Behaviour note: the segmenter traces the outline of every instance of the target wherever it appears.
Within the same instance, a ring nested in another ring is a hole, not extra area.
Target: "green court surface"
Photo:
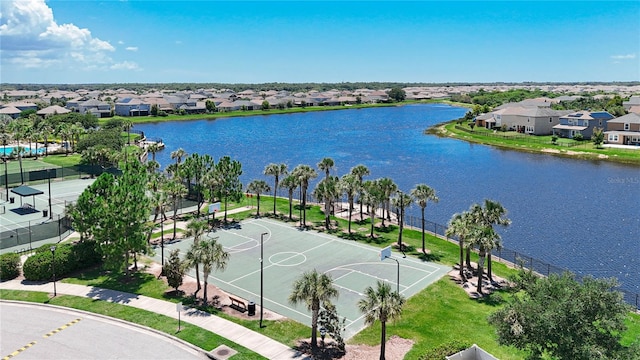
[[[302,273],[314,269],[331,275],[339,292],[339,297],[335,302],[340,318],[346,317],[345,337],[350,338],[365,327],[363,316],[357,308],[357,303],[367,286],[374,286],[377,280],[387,281],[394,290],[399,285],[400,292],[407,298],[417,293],[450,271],[449,267],[412,258],[403,258],[402,254],[393,252],[391,259],[380,260],[380,248],[372,247],[314,231],[302,231],[288,224],[267,219],[253,219],[244,221],[233,227],[208,232],[207,237],[216,237],[231,255],[226,271],[210,273],[209,282],[236,296],[260,305],[260,282],[261,234],[265,233],[263,246],[264,256],[263,276],[264,308],[310,326],[311,315],[304,304],[292,305],[287,301],[293,283]],[[193,239],[186,239],[166,246],[165,257],[173,248],[179,248],[183,258]],[[156,250],[155,260],[160,261],[160,249]]]

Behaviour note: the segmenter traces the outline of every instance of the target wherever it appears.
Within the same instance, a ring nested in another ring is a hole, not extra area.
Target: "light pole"
[[[50,247],[50,248],[52,255],[52,265],[53,279],[54,293],[54,297],[58,296],[57,295],[56,286],[56,282],[55,263],[55,255],[56,245]]]
[[[264,263],[263,242],[264,235],[266,235],[269,233],[262,233],[261,236],[261,241],[260,243],[261,247],[260,264],[261,268],[260,273],[260,318],[259,327],[261,328],[264,326],[262,325],[263,319],[263,271]]]
[[[6,197],[6,201],[10,200],[9,199],[8,177],[8,173],[7,168],[8,158],[7,156],[3,154],[2,156],[2,160],[4,164],[5,185]]]

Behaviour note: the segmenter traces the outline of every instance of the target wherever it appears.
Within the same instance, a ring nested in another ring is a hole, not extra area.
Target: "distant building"
[[[615,117],[606,111],[593,112],[585,111],[579,111],[560,117],[560,123],[553,127],[553,133],[561,137],[572,138],[577,134],[582,134],[584,139],[590,139],[593,133],[594,128],[598,127],[606,130],[607,122]]]
[[[628,114],[608,121],[605,133],[605,142],[610,144],[631,145],[640,145],[640,114],[632,113]]]

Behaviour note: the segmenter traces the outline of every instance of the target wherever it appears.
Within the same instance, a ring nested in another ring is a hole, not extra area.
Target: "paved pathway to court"
[[[214,315],[193,309],[189,309],[181,313],[181,320],[215,333],[249,349],[269,359],[306,359],[289,347],[270,338],[232,322]],[[95,287],[57,282],[56,287],[56,293],[85,297],[102,300],[142,309],[178,319],[178,315],[175,303],[129,293]],[[34,284],[17,280],[12,280],[0,283],[0,289],[35,291],[53,293],[53,283]],[[213,349],[202,349],[207,352]]]

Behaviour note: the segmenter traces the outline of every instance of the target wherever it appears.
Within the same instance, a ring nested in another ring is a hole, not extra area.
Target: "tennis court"
[[[420,291],[447,273],[451,268],[437,264],[425,262],[412,258],[403,258],[402,254],[393,252],[391,259],[380,260],[380,248],[372,247],[314,231],[302,231],[288,224],[266,219],[253,219],[243,221],[233,228],[219,229],[207,234],[208,237],[217,237],[219,241],[231,255],[225,272],[213,272],[208,281],[229,293],[260,305],[260,264],[261,252],[260,240],[263,233],[264,269],[264,308],[310,326],[311,315],[304,304],[293,306],[287,300],[292,288],[292,283],[304,272],[314,269],[331,275],[340,294],[338,299],[334,301],[340,318],[346,317],[345,337],[349,338],[365,327],[363,316],[357,308],[357,301],[362,298],[366,287],[375,285],[377,280],[387,281],[395,290],[398,285],[401,293],[407,298]],[[167,245],[168,250],[179,248],[183,258],[192,243],[192,238]],[[160,261],[160,252],[156,251],[156,260]]]
[[[37,195],[21,196],[11,191],[18,188],[9,189],[8,201],[0,201],[0,249],[23,245],[49,237],[53,238],[59,230],[59,225],[51,220],[57,220],[64,212],[67,204],[76,200],[86,187],[93,183],[95,179],[86,178],[62,181],[51,181],[49,193],[49,182],[29,186],[29,190]],[[51,197],[51,209],[49,205],[49,197]]]

